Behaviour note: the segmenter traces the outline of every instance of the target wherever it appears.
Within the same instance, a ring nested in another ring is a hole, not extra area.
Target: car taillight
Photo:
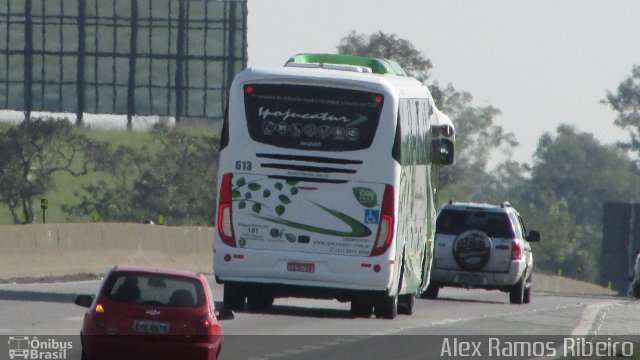
[[[511,253],[511,260],[521,260],[522,258],[522,249],[520,244],[514,241],[512,242]]]
[[[236,247],[236,243],[233,229],[232,218],[232,174],[228,173],[223,175],[219,195],[220,193],[219,200],[217,228],[222,241],[227,245],[232,247]]]
[[[197,335],[198,335],[210,338],[210,341],[213,342],[221,337],[222,333],[221,328],[218,323],[216,319],[212,314],[206,314],[200,318],[197,325]]]
[[[378,231],[375,243],[370,255],[371,256],[377,256],[385,253],[391,244],[393,236],[394,222],[394,196],[393,187],[390,185],[386,185],[382,203],[380,221]]]
[[[104,329],[106,325],[106,316],[105,311],[103,305],[99,304],[97,304],[95,308],[94,315],[94,320],[96,324],[99,328]]]

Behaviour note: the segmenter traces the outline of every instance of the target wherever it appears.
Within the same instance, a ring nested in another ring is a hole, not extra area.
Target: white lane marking
[[[67,321],[83,321],[84,317],[85,316],[79,316],[75,317],[71,317],[65,318],[62,320]]]
[[[599,326],[595,328],[596,323],[601,324],[608,311],[612,307],[621,302],[618,300],[616,301],[611,301],[587,305],[582,314],[580,321],[571,333],[571,336],[591,335],[593,331],[596,335],[599,330]]]

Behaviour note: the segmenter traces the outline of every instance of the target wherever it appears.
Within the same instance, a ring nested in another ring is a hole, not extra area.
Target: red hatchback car
[[[115,266],[107,272],[95,299],[89,295],[79,295],[74,302],[78,305],[89,308],[85,315],[81,335],[83,351],[83,360],[122,359],[217,359],[222,347],[223,339],[221,328],[217,320],[233,318],[233,313],[229,311],[216,312],[212,295],[208,282],[203,275],[183,271],[157,268],[126,266]]]

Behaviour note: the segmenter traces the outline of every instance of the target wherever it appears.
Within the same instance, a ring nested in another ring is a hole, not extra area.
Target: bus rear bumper
[[[336,255],[284,252],[228,248],[216,251],[214,258],[214,271],[217,282],[224,282],[282,285],[284,289],[288,286],[311,288],[376,291],[386,291],[391,288],[395,264],[384,255],[375,257],[335,256]]]

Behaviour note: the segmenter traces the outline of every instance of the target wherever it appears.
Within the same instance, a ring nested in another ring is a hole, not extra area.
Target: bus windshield
[[[254,141],[283,148],[326,151],[349,151],[365,149],[371,146],[379,121],[384,99],[382,94],[366,91],[327,87],[277,84],[246,84],[244,88],[244,103],[249,134]]]

